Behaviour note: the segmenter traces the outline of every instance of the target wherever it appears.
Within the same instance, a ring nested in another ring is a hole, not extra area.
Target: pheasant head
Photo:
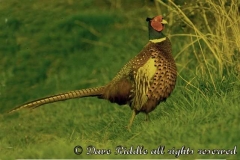
[[[152,18],[147,18],[146,21],[148,21],[149,35],[149,40],[160,39],[160,38],[164,38],[165,36],[162,32],[163,28],[164,30],[164,25],[167,24],[167,21],[163,19],[164,18],[160,15],[157,16]]]

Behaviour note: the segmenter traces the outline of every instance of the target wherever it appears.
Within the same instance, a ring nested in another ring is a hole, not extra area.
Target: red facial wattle
[[[164,28],[164,24],[162,24],[162,18],[163,20],[162,16],[159,15],[159,16],[154,17],[151,21],[151,25],[153,28],[154,29],[157,31],[162,31]]]

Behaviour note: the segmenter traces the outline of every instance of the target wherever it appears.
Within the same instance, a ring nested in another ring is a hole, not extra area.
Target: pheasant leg
[[[130,119],[129,123],[127,127],[128,130],[130,130],[133,122],[136,115],[136,111],[134,110],[133,109],[132,115]]]
[[[145,121],[149,121],[149,114],[147,112],[145,116]]]

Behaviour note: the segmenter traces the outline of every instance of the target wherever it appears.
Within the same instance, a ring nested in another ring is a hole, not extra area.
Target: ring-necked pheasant
[[[84,89],[80,90],[72,91],[43,98],[26,103],[13,109],[9,113],[16,111],[23,108],[34,108],[46,104],[70,99],[75,98],[88,97],[95,96],[99,98],[108,100],[113,103],[116,103],[120,105],[128,104],[133,111],[128,128],[130,128],[134,119],[135,115],[141,112],[146,113],[146,117],[148,120],[148,113],[154,110],[159,103],[166,100],[167,96],[168,98],[175,86],[177,76],[177,72],[175,63],[173,57],[171,53],[171,44],[169,40],[162,32],[164,28],[164,24],[168,24],[160,15],[153,18],[147,18],[149,31],[149,41],[142,51],[126,64],[114,78],[111,82],[104,86],[100,87]]]

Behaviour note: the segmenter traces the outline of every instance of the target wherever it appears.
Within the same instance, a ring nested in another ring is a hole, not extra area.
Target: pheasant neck
[[[150,26],[149,27],[149,41],[154,43],[158,43],[163,41],[166,40],[166,37],[161,31],[159,32],[155,30]]]

